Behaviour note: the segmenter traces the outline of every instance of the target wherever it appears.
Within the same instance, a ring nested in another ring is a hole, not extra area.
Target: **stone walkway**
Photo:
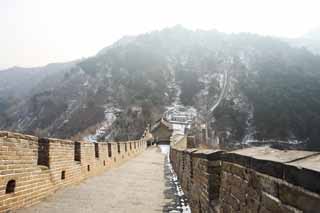
[[[167,163],[166,155],[162,154],[158,148],[151,148],[140,155],[117,168],[113,168],[106,172],[100,176],[90,178],[78,185],[68,187],[59,191],[39,204],[32,207],[15,211],[18,213],[141,213],[164,212],[182,212],[180,205],[182,198],[177,196],[176,187],[172,184],[170,170]]]

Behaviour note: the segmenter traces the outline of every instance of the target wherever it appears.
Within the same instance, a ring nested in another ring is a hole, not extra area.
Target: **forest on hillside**
[[[28,85],[28,96],[17,96],[13,94],[6,94],[8,98],[0,98],[0,128],[45,136],[67,138],[91,132],[106,120],[106,111],[113,109],[120,111],[106,135],[101,135],[103,140],[118,140],[139,138],[146,125],[152,123],[161,117],[166,107],[171,104],[178,91],[171,85],[176,85],[181,89],[180,99],[183,105],[196,107],[199,117],[210,122],[214,132],[227,143],[240,143],[248,136],[257,140],[304,141],[312,148],[320,148],[320,128],[320,57],[304,48],[294,47],[280,39],[245,33],[235,34],[227,34],[216,31],[192,31],[179,26],[129,38],[125,37],[114,44],[101,50],[97,55],[77,62],[59,72],[43,77],[33,85]],[[227,91],[223,100],[211,115],[207,117],[208,110],[217,101],[222,89],[225,70],[229,73]]]

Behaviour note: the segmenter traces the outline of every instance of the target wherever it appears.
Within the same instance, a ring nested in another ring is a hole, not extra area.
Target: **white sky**
[[[320,25],[320,0],[266,0],[262,1],[256,0],[197,0],[191,1],[183,0],[79,0],[0,0],[0,69],[12,66],[38,66],[53,62],[61,62],[91,56],[104,47],[109,45],[125,35],[133,35],[172,26],[179,24],[191,29],[215,29],[225,32],[252,32],[261,34],[288,37],[297,37]]]

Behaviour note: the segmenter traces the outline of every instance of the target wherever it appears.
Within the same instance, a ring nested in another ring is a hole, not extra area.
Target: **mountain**
[[[47,64],[47,66],[41,67],[28,68],[18,67],[14,67],[0,71],[0,121],[5,122],[8,116],[6,111],[10,109],[16,108],[17,105],[22,104],[24,100],[26,100],[36,94],[40,91],[44,89],[48,89],[50,87],[56,87],[61,77],[68,70],[75,65],[77,61],[72,62]],[[6,128],[7,123],[4,124]],[[40,83],[42,86],[41,88]]]
[[[318,28],[316,29],[311,31],[298,38],[294,39],[284,39],[292,45],[296,47],[302,47],[307,49],[315,54],[320,54],[320,28]]]
[[[152,123],[161,117],[162,113],[179,98],[180,104],[195,107],[199,119],[210,124],[210,135],[219,140],[222,145],[228,145],[251,140],[269,140],[306,141],[311,148],[319,147],[320,133],[317,128],[320,124],[320,77],[319,73],[320,57],[302,48],[293,47],[280,39],[245,33],[235,34],[227,34],[216,31],[192,31],[179,26],[132,37],[125,37],[109,47],[104,48],[96,55],[75,64],[63,74],[58,83],[48,87],[51,79],[43,80],[32,89],[35,93],[12,106],[7,107],[0,119],[0,128],[37,134],[44,136],[84,138],[99,140],[121,140],[139,137],[146,125]]]
[[[30,91],[45,78],[52,78],[55,74],[64,72],[72,67],[77,62],[69,62],[65,63],[53,63],[43,67],[26,68],[20,67],[14,67],[4,70],[0,70],[0,97],[8,97],[13,96],[17,98],[21,98],[21,97],[30,95]]]

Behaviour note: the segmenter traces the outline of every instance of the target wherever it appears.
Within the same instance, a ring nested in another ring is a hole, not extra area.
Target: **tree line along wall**
[[[170,159],[174,170],[188,200],[193,213],[215,213],[219,212],[224,213],[234,212],[249,213],[298,213],[302,212],[311,213],[320,213],[320,153],[313,152],[286,150],[278,150],[267,147],[257,147],[228,152],[217,150],[177,149],[173,148],[170,152]]]
[[[43,138],[15,133],[0,131],[0,213],[16,209],[33,205],[39,202],[43,199],[57,190],[71,184],[78,183],[87,178],[101,173],[110,168],[118,165],[142,152],[146,147],[146,141],[143,139],[134,141],[118,142],[104,142],[94,143],[81,141],[77,142],[68,140],[55,139],[49,138]]]

